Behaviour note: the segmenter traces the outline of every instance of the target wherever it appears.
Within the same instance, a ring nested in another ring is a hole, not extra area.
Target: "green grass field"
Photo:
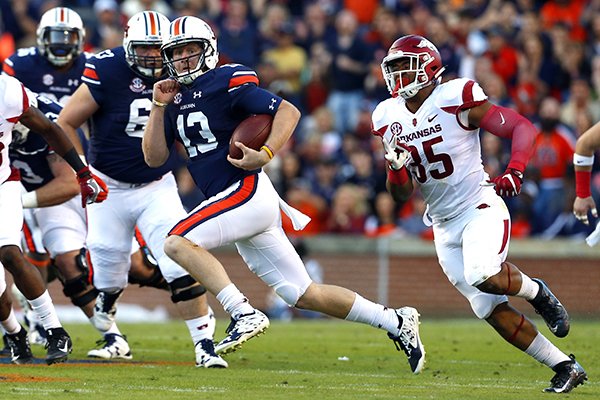
[[[341,321],[326,320],[285,323],[274,322],[265,335],[250,341],[241,349],[227,356],[230,369],[212,370],[195,368],[192,346],[185,325],[177,322],[160,325],[122,325],[121,330],[127,334],[134,354],[134,362],[88,363],[85,357],[86,351],[95,346],[96,334],[89,325],[72,325],[66,326],[74,339],[75,349],[68,363],[51,366],[44,365],[20,366],[0,364],[0,399],[173,399],[284,399],[288,400],[305,399],[517,399],[522,400],[550,398],[557,395],[541,393],[554,373],[502,341],[487,324],[473,319],[422,321],[421,335],[427,351],[427,363],[422,375],[412,375],[403,353],[398,353],[383,331]],[[552,337],[541,320],[535,320],[543,333],[567,353],[573,352],[588,372],[590,381],[561,398],[580,399],[600,399],[600,388],[597,379],[600,374],[600,322],[573,320],[571,333],[564,340]],[[222,338],[225,321],[219,321],[216,338]],[[36,346],[33,351],[37,357],[44,357],[44,349]]]

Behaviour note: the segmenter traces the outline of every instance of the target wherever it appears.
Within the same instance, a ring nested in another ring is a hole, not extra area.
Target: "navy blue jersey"
[[[3,72],[20,80],[26,88],[36,93],[58,102],[64,105],[68,99],[81,83],[81,76],[83,72],[85,63],[90,54],[86,53],[80,54],[74,61],[73,65],[67,70],[60,70],[55,67],[43,56],[39,53],[38,49],[34,47],[17,49],[17,52],[4,61]]]
[[[103,173],[119,181],[130,183],[147,183],[159,178],[174,167],[176,154],[172,150],[168,161],[161,167],[151,168],[145,163],[141,143],[145,126],[147,123],[152,104],[151,103],[154,80],[147,78],[143,78],[132,71],[125,60],[125,53],[122,46],[100,52],[89,60],[83,73],[82,80],[87,84],[94,99],[100,107],[93,115],[88,156],[89,163]]]
[[[282,100],[281,98],[259,87],[256,73],[247,67],[237,64],[228,64],[207,72],[200,76],[188,87],[183,87],[174,100],[167,108],[165,118],[165,132],[167,143],[172,144],[175,139],[183,144],[189,156],[188,168],[196,184],[207,197],[213,196],[244,177],[258,172],[239,169],[227,161],[230,140],[233,132],[240,122],[252,114],[275,114]]]
[[[42,136],[33,132],[29,132],[24,141],[18,140],[18,136],[14,136],[9,149],[9,156],[12,166],[20,170],[21,176],[21,182],[27,191],[32,191],[46,184],[54,178],[47,159],[48,155],[53,153]],[[62,108],[62,105],[48,98],[41,95],[36,95],[37,108],[51,120],[55,121]],[[87,141],[80,128],[78,132],[85,150],[87,146]]]

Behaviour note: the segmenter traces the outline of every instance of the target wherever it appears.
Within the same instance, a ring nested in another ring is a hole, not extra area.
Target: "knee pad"
[[[295,306],[300,298],[304,293],[299,286],[292,284],[288,282],[285,282],[280,285],[278,285],[273,288],[279,297],[283,300],[290,306]]]
[[[190,300],[198,297],[206,293],[206,288],[198,283],[196,280],[189,275],[185,275],[169,283],[172,295],[171,294],[171,299],[173,303]]]
[[[141,287],[147,286],[161,289],[168,290],[169,289],[169,285],[164,278],[159,268],[155,267],[152,272],[152,276],[146,279],[140,279],[135,277],[130,274],[128,277],[128,282],[132,284],[137,284]]]
[[[63,292],[71,301],[76,307],[82,307],[89,303],[96,298],[98,294],[98,290],[89,283],[85,275],[83,273],[77,277],[63,282]]]

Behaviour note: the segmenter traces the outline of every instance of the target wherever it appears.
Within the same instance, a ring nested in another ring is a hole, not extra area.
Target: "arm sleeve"
[[[523,173],[531,156],[533,151],[533,146],[537,131],[531,122],[513,110],[508,108],[493,105],[481,119],[480,127],[501,138],[507,138],[512,140],[511,153],[511,158],[507,168],[517,169]]]

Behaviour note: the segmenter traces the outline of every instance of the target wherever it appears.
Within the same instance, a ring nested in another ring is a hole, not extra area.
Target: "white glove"
[[[390,168],[397,171],[401,169],[409,161],[410,153],[407,148],[401,146],[397,146],[395,136],[392,137],[392,143],[388,142],[384,137],[382,140],[385,152],[385,159],[390,163]]]

